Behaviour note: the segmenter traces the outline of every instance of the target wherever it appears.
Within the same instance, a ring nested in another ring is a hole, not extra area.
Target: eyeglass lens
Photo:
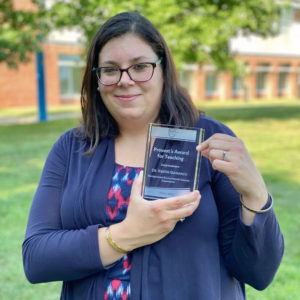
[[[112,66],[113,67],[102,67],[98,69],[98,75],[100,82],[106,85],[110,85],[118,83],[120,80],[123,72],[126,72],[133,81],[141,82],[150,80],[153,74],[154,70],[154,66],[150,63],[139,63],[134,65],[133,65],[126,69],[122,70],[120,70],[120,68]]]

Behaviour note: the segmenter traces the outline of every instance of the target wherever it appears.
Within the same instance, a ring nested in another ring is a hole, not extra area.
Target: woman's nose
[[[130,77],[128,73],[128,71],[122,71],[121,77],[119,82],[118,84],[119,86],[124,85],[130,85],[134,84],[134,82]]]

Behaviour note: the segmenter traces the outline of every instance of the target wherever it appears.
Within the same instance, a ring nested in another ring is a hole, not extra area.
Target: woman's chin
[[[139,129],[135,126],[142,126],[146,125],[151,122],[152,122],[152,120],[148,121],[150,120],[144,115],[146,114],[136,113],[127,113],[129,114],[124,114],[121,116],[120,117],[118,121],[119,125],[128,127],[129,126],[131,125],[136,127],[136,129]]]
[[[125,120],[130,122],[131,121],[136,121],[140,120],[145,119],[145,114],[138,110],[132,109],[131,110],[127,110],[120,113],[120,118],[124,119]]]

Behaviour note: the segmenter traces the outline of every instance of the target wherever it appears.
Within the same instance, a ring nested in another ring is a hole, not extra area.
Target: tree
[[[183,63],[194,62],[202,63],[207,62],[213,63],[220,70],[230,69],[236,73],[242,68],[233,61],[229,46],[229,39],[239,33],[246,34],[256,34],[260,36],[265,36],[276,33],[276,26],[279,16],[278,0],[249,0],[245,1],[233,0],[112,0],[56,0],[50,9],[45,9],[42,4],[45,1],[33,0],[37,8],[31,11],[14,10],[11,0],[0,0],[0,61],[6,61],[9,66],[16,66],[19,61],[26,61],[30,52],[37,51],[40,44],[39,36],[45,36],[48,30],[66,27],[72,28],[76,27],[83,32],[83,42],[89,43],[94,34],[107,18],[117,13],[128,10],[140,13],[148,18],[159,28],[166,40],[172,52],[178,66]]]
[[[39,49],[40,42],[38,37],[42,31],[42,23],[41,21],[44,11],[40,10],[36,2],[36,6],[33,5],[32,10],[16,10],[11,0],[0,0],[0,62],[6,62],[9,67],[17,67],[18,63],[30,60],[28,54]]]
[[[67,1],[63,0],[58,0],[48,12],[48,17],[54,27],[76,27],[81,29],[88,44],[91,40],[93,35],[107,18],[117,13],[128,10],[140,13],[148,18],[159,28],[166,40],[178,65],[184,62],[213,63],[220,70],[229,69],[237,73],[241,68],[233,60],[229,47],[229,39],[239,33],[246,34],[255,34],[261,36],[276,34],[276,26],[279,16],[278,0],[249,0],[245,1],[233,0],[163,0],[159,1],[151,0],[92,0],[88,1],[80,0]]]

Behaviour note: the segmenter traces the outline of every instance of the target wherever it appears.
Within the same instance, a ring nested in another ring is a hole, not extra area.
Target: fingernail
[[[193,191],[195,192],[197,197],[197,201],[200,200],[201,196],[200,191],[198,190]]]
[[[199,151],[201,150],[201,146],[203,145],[200,144],[196,146],[196,150]]]

